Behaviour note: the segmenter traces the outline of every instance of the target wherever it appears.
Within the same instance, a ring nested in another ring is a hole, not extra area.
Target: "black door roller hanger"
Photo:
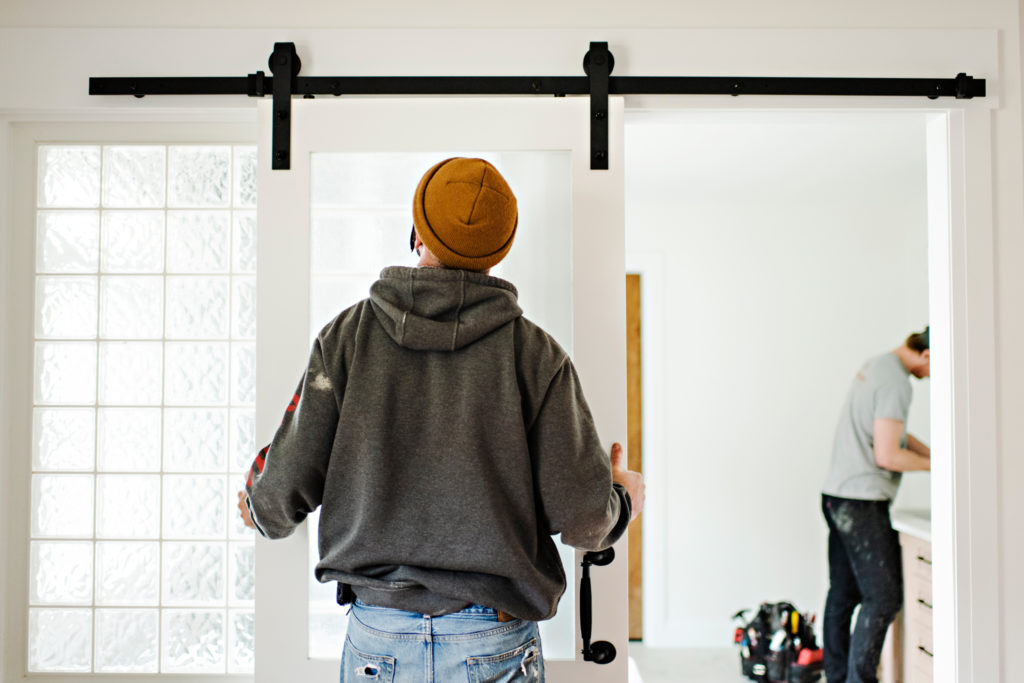
[[[583,60],[584,76],[482,77],[299,77],[301,61],[292,42],[276,43],[268,61],[271,77],[261,71],[241,77],[92,77],[89,81],[89,95],[130,95],[141,98],[147,95],[243,95],[260,98],[270,93],[273,99],[272,169],[290,169],[291,96],[300,95],[308,99],[318,95],[507,95],[590,95],[591,169],[608,169],[608,95],[764,95],[914,97],[967,99],[986,96],[986,81],[961,73],[950,79],[911,78],[719,77],[611,77],[615,62],[606,42],[592,42]]]

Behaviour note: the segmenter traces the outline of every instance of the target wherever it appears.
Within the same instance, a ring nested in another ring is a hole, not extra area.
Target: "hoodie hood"
[[[370,302],[379,322],[391,338],[400,346],[414,350],[436,350],[453,351],[468,345],[523,314],[517,302],[518,293],[514,285],[502,279],[467,270],[420,267],[389,267],[382,271],[379,279],[370,289]]]

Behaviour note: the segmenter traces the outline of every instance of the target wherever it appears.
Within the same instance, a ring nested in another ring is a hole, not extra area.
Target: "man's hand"
[[[238,508],[240,512],[240,516],[244,524],[251,529],[255,529],[255,526],[252,520],[247,502],[247,494],[245,490],[240,490],[238,493]]]
[[[922,442],[911,434],[907,433],[906,436],[907,449],[919,455],[930,458],[930,447]]]
[[[616,442],[611,446],[611,462],[613,481],[624,486],[630,497],[632,505],[631,521],[641,513],[645,503],[645,485],[641,474],[627,469],[626,458],[621,445]]]

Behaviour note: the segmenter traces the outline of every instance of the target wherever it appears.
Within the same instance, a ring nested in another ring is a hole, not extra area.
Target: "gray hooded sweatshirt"
[[[552,618],[567,582],[552,536],[558,533],[565,544],[588,550],[606,549],[628,528],[631,503],[624,488],[612,482],[609,456],[600,442],[571,360],[551,336],[522,316],[514,286],[498,278],[463,270],[391,267],[384,270],[367,299],[344,311],[319,333],[303,379],[274,438],[253,462],[247,486],[252,517],[262,535],[275,539],[289,535],[308,513],[321,506],[317,579],[339,581],[339,603],[358,597],[368,603],[440,616],[479,603],[531,621]]]

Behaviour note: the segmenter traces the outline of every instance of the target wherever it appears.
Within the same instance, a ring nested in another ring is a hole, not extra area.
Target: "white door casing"
[[[282,397],[290,397],[308,354],[310,271],[310,157],[318,152],[409,152],[559,150],[571,153],[572,275],[572,316],[573,358],[605,446],[625,439],[625,324],[623,198],[622,98],[610,99],[610,170],[592,171],[589,167],[589,101],[585,98],[520,99],[390,99],[293,101],[290,171],[270,171],[271,103],[260,102],[258,315],[256,432],[259,444],[268,442],[280,420]],[[256,553],[259,588],[256,601],[257,681],[303,680],[324,681],[337,679],[339,662],[309,658],[307,583],[312,570],[307,557],[307,524],[286,540],[258,542]],[[594,619],[592,639],[612,641],[619,653],[613,663],[601,665],[582,661],[579,625],[575,660],[547,660],[547,673],[551,681],[600,681],[625,680],[627,656],[626,539],[616,546],[617,560],[607,567],[593,567]],[[576,570],[568,590],[579,591],[579,566]]]

